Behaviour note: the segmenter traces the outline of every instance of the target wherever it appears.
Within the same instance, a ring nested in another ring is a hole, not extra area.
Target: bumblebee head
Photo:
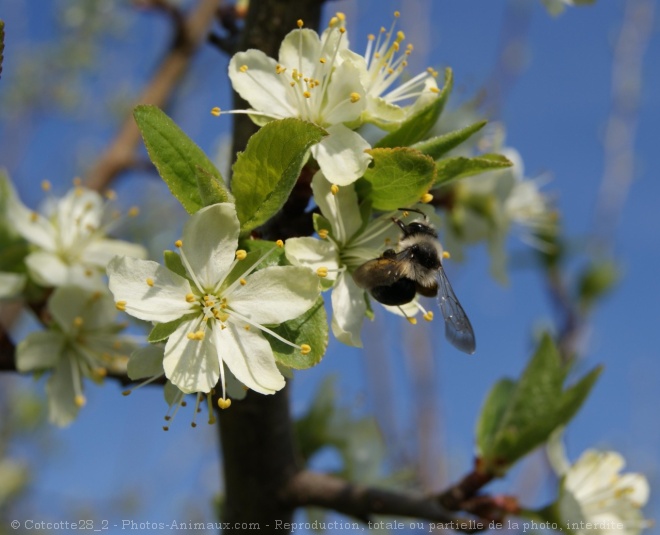
[[[397,224],[404,234],[404,238],[412,236],[426,235],[437,239],[437,234],[434,228],[428,221],[428,219],[424,213],[419,210],[413,209],[398,209],[404,212],[410,212],[410,211],[418,213],[422,215],[423,219],[414,221],[408,224],[407,224],[396,218],[392,218],[393,222]]]

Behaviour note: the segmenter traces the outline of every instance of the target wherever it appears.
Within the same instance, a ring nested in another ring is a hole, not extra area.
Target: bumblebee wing
[[[368,261],[357,268],[353,275],[354,280],[357,285],[362,288],[369,289],[379,286],[387,286],[391,285],[397,281],[403,276],[400,262],[395,258],[389,258],[381,257]]]
[[[465,312],[459,302],[449,282],[442,266],[440,266],[436,276],[438,287],[438,303],[444,318],[445,324],[445,334],[450,343],[460,350],[468,354],[473,354],[476,349],[476,342],[474,332],[470,322]]]

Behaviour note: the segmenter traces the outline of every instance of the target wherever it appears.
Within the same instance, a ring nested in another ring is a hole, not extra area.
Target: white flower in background
[[[372,34],[368,36],[368,42],[364,57],[350,50],[341,50],[340,57],[345,61],[351,61],[359,68],[361,84],[365,87],[367,104],[363,116],[364,120],[375,124],[385,129],[392,129],[408,117],[429,104],[438,97],[439,91],[435,78],[438,72],[430,68],[395,87],[395,82],[406,72],[407,60],[413,49],[413,45],[409,44],[401,51],[401,44],[406,37],[402,31],[395,32],[396,21],[400,16],[399,12],[395,12],[393,23],[388,31],[382,27],[377,37]]]
[[[111,296],[98,292],[90,292],[75,286],[57,287],[49,299],[47,307],[53,322],[48,330],[31,333],[18,344],[16,351],[16,367],[21,372],[52,370],[46,386],[50,421],[60,426],[69,425],[85,402],[82,380],[85,376],[101,383],[108,370],[123,372],[129,355],[136,346],[128,337],[118,335],[122,328],[116,321],[117,312]]]
[[[625,465],[623,457],[617,452],[588,450],[571,466],[566,459],[561,442],[551,441],[549,447],[550,458],[555,469],[561,477],[560,493],[555,508],[556,515],[566,530],[576,535],[594,535],[605,534],[636,535],[649,525],[640,510],[648,500],[650,487],[644,475],[633,473],[620,474]]]
[[[265,326],[278,324],[296,318],[312,307],[319,294],[319,280],[309,269],[275,266],[255,271],[257,263],[233,279],[227,277],[245,256],[245,251],[236,251],[240,229],[234,206],[227,202],[204,208],[191,216],[183,229],[183,242],[177,242],[183,266],[178,274],[154,262],[127,257],[115,257],[108,266],[109,284],[118,308],[139,319],[158,323],[179,322],[166,342],[163,364],[166,377],[184,393],[209,392],[221,380],[223,399],[227,399],[225,365],[242,384],[262,394],[273,394],[286,384],[277,367],[272,348],[261,332],[265,332],[306,353],[311,349],[307,345],[298,346],[283,339]]]
[[[120,240],[108,239],[106,234],[118,220],[107,223],[103,221],[107,205],[99,193],[79,186],[74,187],[61,199],[49,199],[43,214],[30,210],[17,197],[11,185],[7,181],[5,190],[9,192],[6,204],[6,218],[12,229],[30,243],[34,249],[25,259],[28,273],[37,284],[48,287],[74,285],[89,289],[105,289],[103,278],[106,265],[113,256],[119,254],[146,257],[146,250],[141,246]],[[43,190],[50,190],[49,182],[43,182]]]
[[[356,285],[351,274],[354,270],[365,262],[379,256],[385,248],[394,246],[400,236],[400,229],[392,221],[390,213],[369,222],[364,221],[353,186],[336,188],[318,171],[311,182],[315,201],[325,219],[329,222],[330,228],[320,230],[321,240],[311,237],[291,238],[286,241],[285,252],[288,261],[294,265],[308,267],[331,282],[333,288],[331,298],[333,313],[332,328],[335,338],[348,345],[361,347],[360,331],[368,308],[365,291]],[[415,301],[403,307],[404,313],[408,316],[414,315],[418,309]],[[391,311],[402,314],[398,307],[384,307]]]
[[[312,154],[329,180],[337,185],[348,185],[363,175],[372,158],[363,151],[371,147],[361,136],[351,129],[360,125],[362,113],[366,106],[364,89],[361,83],[359,69],[351,62],[340,62],[339,55],[348,45],[343,14],[337,14],[320,37],[314,30],[300,29],[291,32],[284,38],[279,51],[279,62],[267,56],[261,51],[253,49],[235,54],[229,63],[229,74],[234,90],[251,105],[251,109],[222,112],[215,107],[214,114],[227,113],[248,113],[257,124],[264,124],[270,120],[294,117],[311,122],[326,129],[330,134],[312,148]]]
[[[575,6],[575,0],[542,0],[547,10],[551,15],[556,16],[560,14],[564,11],[566,7],[570,7]]]
[[[0,300],[5,299],[10,299],[18,296],[22,292],[26,282],[26,278],[24,274],[5,272],[0,272]]]

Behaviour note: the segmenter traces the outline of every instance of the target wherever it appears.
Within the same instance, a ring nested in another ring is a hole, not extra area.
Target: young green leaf
[[[326,133],[323,129],[313,124],[292,118],[274,121],[267,124],[251,137],[245,151],[239,155],[233,167],[232,190],[235,197],[237,213],[243,231],[249,231],[263,224],[279,211],[289,196],[304,164],[308,157],[309,149],[321,140]]]
[[[500,473],[522,457],[543,443],[557,427],[564,425],[574,416],[586,398],[600,373],[600,369],[596,368],[571,387],[564,391],[563,385],[566,375],[566,370],[550,337],[545,335],[518,382],[508,380],[499,382],[491,392],[481,413],[477,427],[477,443],[481,457],[487,470],[496,473]]]
[[[437,162],[437,172],[436,185],[444,184],[450,181],[459,179],[489,171],[507,168],[513,166],[512,162],[502,155],[496,154],[484,154],[476,157],[452,157],[441,160]]]
[[[202,175],[202,180],[205,184],[205,195],[209,196],[208,176],[213,177],[214,183],[213,188],[217,196],[219,189],[224,189],[224,183],[220,174],[212,163],[204,153],[165,113],[155,106],[145,105],[138,105],[134,111],[134,117],[141,133],[150,158],[154,165],[172,193],[179,201],[188,213],[194,213],[204,206],[198,180],[198,175]],[[229,201],[230,197],[225,188],[224,199]]]
[[[370,202],[373,209],[386,211],[409,206],[419,201],[421,196],[429,190],[435,179],[435,165],[432,158],[410,148],[397,148],[395,149],[372,149],[368,152],[373,156],[373,164],[366,171],[364,177],[356,183],[357,194],[362,200]]]
[[[421,140],[436,123],[446,103],[453,86],[453,77],[451,69],[447,68],[445,71],[445,83],[437,98],[435,99],[425,107],[403,122],[399,128],[383,137],[374,147],[379,148],[407,147]]]
[[[164,256],[164,263],[167,268],[171,271],[183,277],[188,277],[187,271],[183,263],[179,254],[173,251],[166,250],[163,254]]]
[[[437,160],[443,155],[454,148],[458,146],[484,127],[488,121],[481,121],[466,127],[438,136],[419,142],[410,147],[413,148]]]
[[[227,191],[224,183],[217,173],[210,173],[199,165],[195,165],[195,169],[197,184],[203,206],[207,206],[218,203],[230,202],[234,202],[233,196]]]
[[[324,355],[328,342],[328,324],[323,299],[320,296],[310,310],[294,320],[289,320],[271,329],[285,339],[298,345],[307,344],[311,347],[311,351],[305,355],[298,349],[292,347],[272,337],[266,333],[265,335],[271,345],[277,362],[287,367],[298,369],[306,369],[319,363]]]
[[[178,328],[180,324],[195,317],[196,314],[192,313],[181,317],[175,320],[169,322],[156,324],[148,335],[147,340],[150,343],[160,342],[165,340]]]

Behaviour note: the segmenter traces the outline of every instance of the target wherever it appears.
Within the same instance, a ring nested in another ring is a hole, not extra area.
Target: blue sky
[[[373,399],[373,358],[334,342],[322,363],[294,380],[294,412],[302,413],[325,376],[334,373],[342,400],[357,413],[386,408],[391,412],[388,422],[400,440],[414,436],[418,420],[408,412],[413,406],[411,367],[404,348],[419,345],[428,357],[430,398],[441,420],[433,423],[449,460],[445,478],[457,478],[469,468],[473,451],[473,424],[488,389],[502,376],[517,376],[530,354],[532,332],[548,322],[552,312],[539,274],[529,270],[512,271],[510,286],[502,287],[489,276],[486,252],[478,246],[469,251],[468,263],[448,267],[456,293],[469,313],[478,338],[479,350],[473,358],[460,354],[445,342],[440,323],[415,327],[379,318],[367,331],[372,335],[387,332],[382,374],[392,387],[390,399]],[[568,454],[574,459],[587,447],[613,448],[625,454],[630,470],[642,471],[657,483],[660,431],[655,410],[660,400],[660,376],[657,267],[660,263],[659,215],[660,183],[654,162],[659,146],[655,129],[660,120],[660,40],[656,25],[644,59],[644,80],[636,141],[636,174],[612,243],[624,278],[594,314],[582,370],[604,363],[606,369],[588,402],[568,429]],[[498,118],[507,125],[507,144],[521,152],[528,177],[550,172],[552,180],[545,189],[558,200],[567,234],[581,240],[592,230],[596,194],[604,171],[603,133],[611,108],[612,47],[622,20],[624,2],[599,1],[592,7],[571,9],[554,19],[538,4],[533,7],[526,36],[527,64],[505,97]],[[73,511],[69,504],[92,507],[102,519],[116,514],[121,495],[130,489],[141,505],[139,518],[161,522],[183,511],[180,499],[210,520],[209,494],[219,490],[215,429],[201,426],[191,431],[187,414],[180,414],[168,434],[160,430],[165,405],[156,389],[146,389],[122,399],[119,386],[110,382],[103,389],[88,389],[89,403],[71,429],[50,431],[54,447],[46,459],[32,458],[37,475],[31,502],[40,515],[56,520]],[[37,116],[19,154],[6,163],[25,201],[35,206],[42,194],[34,185],[49,177],[61,193],[107,143],[116,128],[94,111],[95,102],[106,102],[120,89],[134,94],[151,72],[166,39],[162,17],[144,14],[134,18],[121,40],[109,38],[102,52],[106,67],[85,78],[96,99],[82,101],[77,113]],[[403,30],[416,47],[411,65],[414,70],[428,65],[453,67],[456,82],[452,106],[485,87],[496,59],[505,2],[419,0],[410,2],[340,0],[327,7],[347,12],[352,43],[366,42],[366,35],[390,24],[392,11],[401,9]],[[171,114],[208,153],[214,153],[230,119],[215,119],[208,112],[212,106],[230,107],[225,58],[207,48],[194,61],[192,81],[179,90]],[[6,58],[0,92],[12,81],[12,27],[23,28],[29,37],[41,42],[54,36],[53,12],[0,0],[0,11],[7,24]],[[122,180],[118,188],[125,195],[137,184],[145,200],[156,186],[151,179],[134,175]],[[660,499],[655,492],[647,514],[653,517]],[[0,122],[0,136],[5,140],[11,133],[7,122]],[[33,388],[31,379],[19,380],[19,388]],[[498,488],[521,483],[514,476]],[[521,249],[520,241],[510,240],[512,251]],[[366,350],[380,351],[375,339]],[[542,493],[529,505],[542,505]]]

